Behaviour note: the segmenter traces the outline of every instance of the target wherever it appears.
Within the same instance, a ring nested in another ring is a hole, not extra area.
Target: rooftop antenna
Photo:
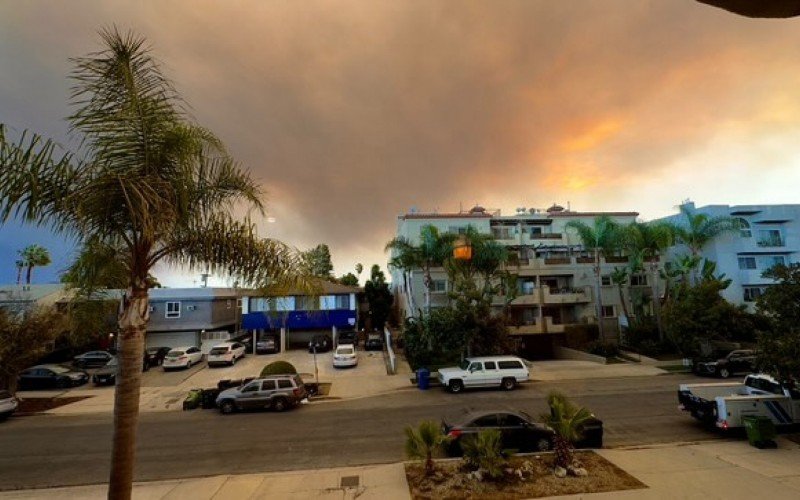
[[[570,211],[570,202],[568,199],[567,204],[567,211]]]
[[[208,279],[210,275],[207,273],[203,273],[200,275],[201,279],[201,288],[206,288],[208,284]]]

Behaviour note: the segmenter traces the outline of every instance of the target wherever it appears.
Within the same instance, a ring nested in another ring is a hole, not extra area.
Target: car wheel
[[[273,401],[272,406],[272,407],[275,411],[280,412],[284,411],[287,407],[287,403],[285,399],[281,398],[278,398]]]
[[[722,378],[728,378],[730,375],[730,371],[726,368],[720,368],[718,371],[719,376]]]
[[[451,393],[455,393],[454,394],[462,392],[464,387],[463,386],[463,382],[460,380],[452,380],[451,382],[450,380],[448,387]]]
[[[551,442],[549,439],[545,438],[539,438],[536,442],[536,447],[535,447],[537,451],[542,452],[549,451],[551,448]]]
[[[226,401],[221,402],[219,407],[222,414],[230,414],[234,413],[236,409],[234,404],[233,401],[229,400],[224,400]]]
[[[516,384],[516,380],[513,378],[506,378],[502,380],[501,386],[503,390],[510,391],[514,389],[515,389]]]

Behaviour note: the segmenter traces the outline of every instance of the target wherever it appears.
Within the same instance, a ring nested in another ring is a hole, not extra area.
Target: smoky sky
[[[800,21],[745,19],[693,1],[365,1],[204,1],[175,2],[0,1],[0,120],[21,129],[30,128],[63,139],[66,133],[69,59],[99,48],[97,29],[113,24],[145,35],[169,76],[192,107],[192,117],[221,136],[237,159],[263,184],[274,223],[261,222],[262,232],[304,249],[321,242],[330,244],[338,275],[351,270],[356,262],[385,264],[384,244],[395,234],[396,216],[411,209],[451,211],[477,203],[511,212],[517,207],[545,207],[555,202],[580,210],[638,210],[646,219],[667,214],[683,199],[692,198],[699,204],[796,202],[800,157]]]

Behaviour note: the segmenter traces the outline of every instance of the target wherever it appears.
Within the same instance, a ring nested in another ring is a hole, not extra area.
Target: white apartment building
[[[800,205],[709,205],[697,208],[694,203],[688,202],[683,205],[693,212],[706,214],[711,217],[724,216],[736,218],[740,222],[741,229],[735,232],[726,233],[717,237],[702,250],[702,257],[717,263],[717,273],[724,273],[725,277],[732,280],[730,286],[721,293],[730,303],[747,305],[749,310],[754,310],[754,301],[773,281],[762,276],[763,272],[778,263],[787,264],[797,262],[800,257]],[[685,223],[685,218],[681,213],[660,219],[677,224]],[[688,253],[685,246],[679,245],[670,250],[670,257]]]
[[[413,211],[397,217],[397,233],[418,245],[421,229],[427,225],[436,226],[440,232],[461,233],[470,225],[483,234],[491,234],[519,255],[519,265],[508,270],[518,273],[519,295],[510,303],[511,319],[510,332],[525,351],[534,356],[552,350],[552,345],[562,344],[565,329],[572,324],[596,323],[594,261],[593,254],[585,250],[575,230],[566,227],[569,221],[578,220],[592,225],[596,216],[606,215],[622,225],[636,221],[637,212],[577,212],[555,205],[547,209],[518,209],[515,215],[502,215],[499,210],[487,210],[477,205],[468,211],[449,213],[421,213]],[[611,282],[610,275],[614,268],[627,266],[627,258],[615,258],[610,256],[602,260],[603,285],[601,289],[603,308],[603,322],[606,339],[617,339],[619,328],[618,316],[622,313],[618,288]],[[391,268],[395,297],[402,317],[416,316],[424,305],[424,286],[420,269],[405,275],[401,270]],[[434,269],[431,299],[432,308],[444,306],[448,301],[447,293],[451,286],[443,268]],[[649,275],[643,274],[632,277],[631,287],[638,287],[644,295],[650,295]],[[631,291],[626,287],[624,296]]]

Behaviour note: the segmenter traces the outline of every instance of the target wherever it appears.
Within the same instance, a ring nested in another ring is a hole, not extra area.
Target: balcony
[[[758,247],[785,247],[785,239],[777,237],[772,238],[762,239],[756,242]]]
[[[568,265],[572,263],[571,257],[551,257],[549,258],[544,258],[544,265]]]
[[[628,263],[629,258],[626,256],[605,256],[604,259],[606,263]]]
[[[534,240],[559,239],[563,238],[561,233],[534,233],[529,235],[529,239]]]
[[[510,326],[508,328],[509,334],[514,335],[527,335],[540,334],[545,333],[541,325],[531,324],[532,325]]]
[[[586,303],[591,302],[592,298],[591,291],[591,287],[587,286],[586,287],[580,288],[554,289],[555,288],[544,287],[543,300],[544,304],[563,304]]]

